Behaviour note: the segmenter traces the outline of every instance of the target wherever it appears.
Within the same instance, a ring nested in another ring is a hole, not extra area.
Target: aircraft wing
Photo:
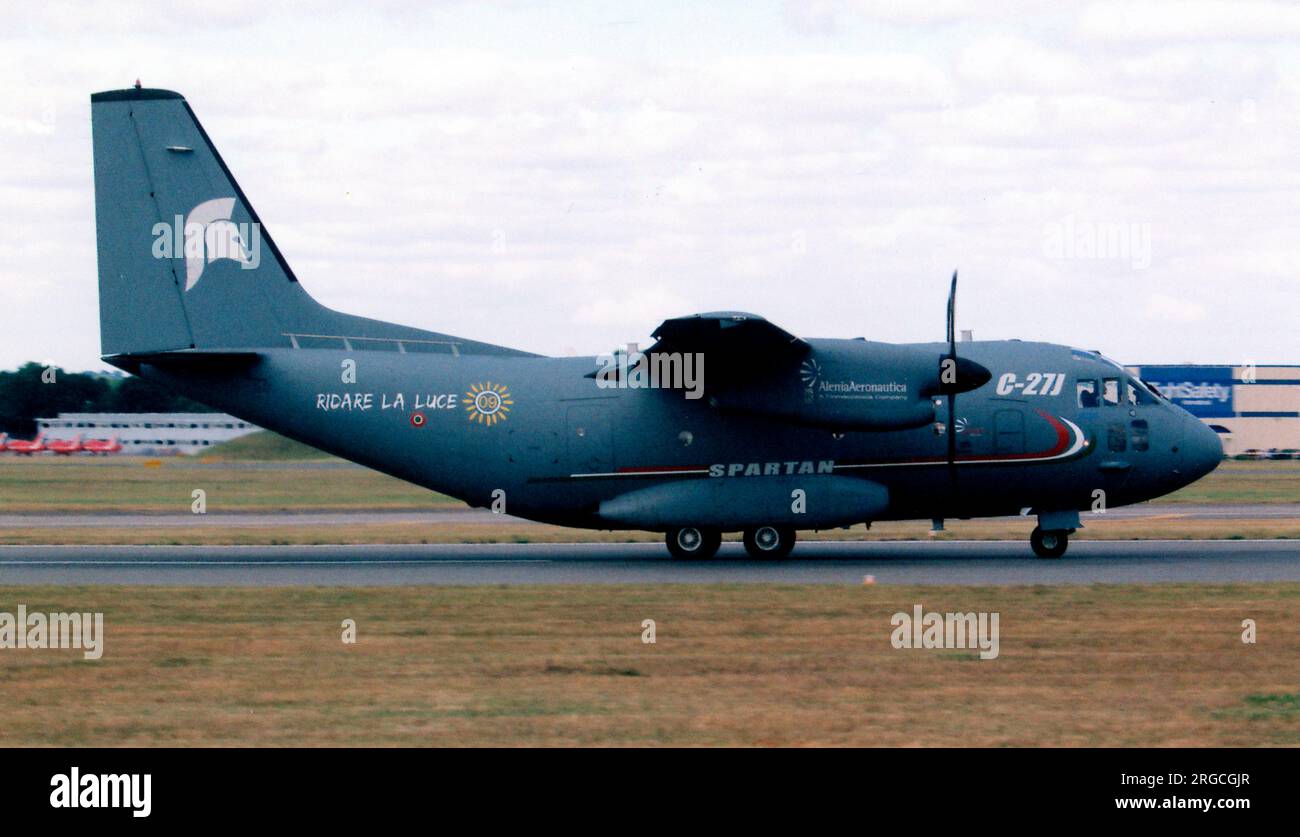
[[[807,342],[757,315],[741,312],[708,312],[670,319],[663,322],[652,334],[658,341],[649,352],[703,353],[712,370],[740,372],[750,372],[798,361],[808,354],[810,347]]]

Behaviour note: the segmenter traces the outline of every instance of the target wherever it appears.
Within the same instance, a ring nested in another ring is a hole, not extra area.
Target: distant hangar
[[[255,432],[262,428],[228,414],[216,413],[59,413],[55,418],[37,418],[38,430],[46,440],[104,439],[117,438],[122,446],[121,454],[155,456],[202,453],[211,446]]]

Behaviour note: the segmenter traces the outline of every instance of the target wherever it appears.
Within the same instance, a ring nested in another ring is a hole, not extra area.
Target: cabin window
[[[1076,386],[1077,392],[1078,406],[1082,408],[1097,407],[1099,404],[1097,392],[1097,382],[1092,379],[1079,379]]]
[[[1106,378],[1103,382],[1102,396],[1105,404],[1109,406],[1117,406],[1120,402],[1120,383],[1118,378]]]
[[[1149,426],[1147,420],[1135,420],[1130,423],[1132,448],[1136,451],[1145,451],[1149,449]]]
[[[1108,447],[1111,452],[1124,452],[1126,449],[1126,436],[1123,424],[1112,424],[1108,426]]]

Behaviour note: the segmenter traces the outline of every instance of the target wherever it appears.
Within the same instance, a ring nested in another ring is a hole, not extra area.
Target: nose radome
[[[1186,476],[1194,480],[1211,472],[1222,462],[1223,450],[1218,434],[1207,425],[1199,420],[1193,419],[1184,437],[1182,451]]]

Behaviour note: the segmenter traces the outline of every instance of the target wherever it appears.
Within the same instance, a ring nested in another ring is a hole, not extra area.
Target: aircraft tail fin
[[[393,351],[466,352],[523,355],[527,353],[333,311],[317,303],[304,290],[183,96],[172,91],[137,88],[96,93],[91,96],[102,354],[109,359],[186,350],[204,352],[276,348],[372,348]]]

